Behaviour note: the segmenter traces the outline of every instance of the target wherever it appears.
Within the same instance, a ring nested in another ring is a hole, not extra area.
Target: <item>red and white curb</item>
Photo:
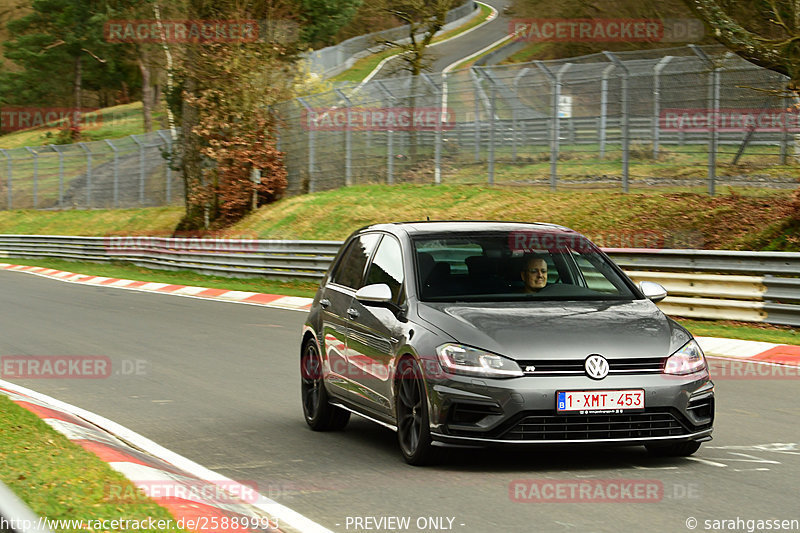
[[[254,487],[246,486],[199,465],[112,421],[90,412],[0,379],[0,393],[7,395],[11,400],[35,414],[74,443],[93,453],[129,479],[155,502],[168,510],[187,530],[214,533],[265,531],[331,533],[329,530],[294,511],[256,492]],[[107,496],[114,497],[113,486]],[[237,524],[245,524],[251,527],[242,527]]]
[[[756,362],[795,366],[800,366],[800,346],[779,344],[765,342],[709,337],[695,337],[705,354],[709,356],[744,360]]]
[[[162,283],[139,281],[88,275],[33,266],[19,265],[0,263],[0,269],[28,273],[67,282],[123,289],[166,294],[188,297],[233,302],[284,309],[303,311],[308,311],[313,300],[309,298],[201,287]]]

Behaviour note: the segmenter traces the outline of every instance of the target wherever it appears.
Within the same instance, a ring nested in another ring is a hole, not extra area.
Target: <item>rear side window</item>
[[[393,297],[392,301],[399,304],[403,286],[404,277],[401,248],[399,242],[395,239],[387,235],[382,239],[369,270],[365,285],[384,283],[390,287]]]
[[[363,235],[353,239],[344,253],[331,277],[331,282],[354,289],[360,288],[364,272],[367,262],[381,235],[372,233]]]

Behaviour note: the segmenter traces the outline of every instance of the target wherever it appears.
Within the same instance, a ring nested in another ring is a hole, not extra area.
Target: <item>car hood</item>
[[[574,302],[514,302],[467,304],[419,302],[418,310],[419,317],[448,334],[457,342],[486,350],[518,360],[543,359],[583,359],[592,354],[600,354],[608,358],[664,357],[677,350],[691,338],[685,330],[671,321],[649,300]]]

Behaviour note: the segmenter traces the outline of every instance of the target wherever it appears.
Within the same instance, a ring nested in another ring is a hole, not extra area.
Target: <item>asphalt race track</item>
[[[498,14],[493,20],[469,32],[445,42],[431,46],[427,52],[430,63],[430,72],[439,73],[447,67],[472,54],[481,50],[509,34],[509,24],[513,17],[502,14],[504,7],[511,3],[506,0],[481,0],[482,2],[491,6],[497,10]],[[378,73],[377,78],[401,76],[407,75],[401,68],[396,60],[392,60]]]
[[[299,389],[299,331],[305,315],[300,312],[99,287],[80,286],[24,274],[0,271],[0,355],[106,356],[112,360],[112,375],[95,379],[8,379],[24,386],[107,417],[192,460],[236,480],[256,484],[261,492],[333,531],[388,531],[367,518],[410,517],[408,531],[450,530],[467,532],[564,531],[686,531],[694,517],[697,531],[709,530],[710,520],[742,520],[738,531],[747,531],[747,520],[799,520],[798,492],[800,476],[799,380],[717,380],[717,417],[715,438],[690,459],[654,459],[641,448],[572,448],[521,450],[451,450],[438,467],[416,468],[404,464],[391,431],[354,417],[344,433],[313,434],[303,422]],[[570,484],[589,479],[614,487],[658,486],[654,499],[605,503],[568,500]],[[513,501],[518,486],[565,491],[551,503]],[[441,523],[426,520],[443,516]]]

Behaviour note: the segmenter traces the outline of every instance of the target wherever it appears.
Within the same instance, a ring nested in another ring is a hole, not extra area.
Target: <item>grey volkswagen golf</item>
[[[654,303],[667,296],[662,286],[647,281],[636,284],[587,238],[568,228],[547,224],[471,222],[418,222],[372,225],[349,236],[320,285],[302,332],[300,359],[302,404],[306,423],[315,431],[344,429],[352,412],[396,431],[403,456],[409,464],[430,463],[438,446],[457,445],[609,444],[646,446],[653,454],[689,456],[711,437],[714,414],[714,389],[704,355],[691,334],[660,311]]]

